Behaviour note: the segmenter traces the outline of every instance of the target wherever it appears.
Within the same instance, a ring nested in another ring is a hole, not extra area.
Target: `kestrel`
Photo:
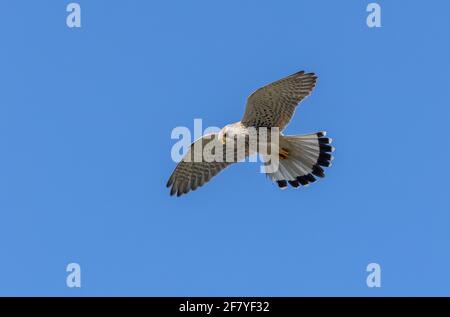
[[[197,161],[193,159],[196,147],[203,148],[210,145],[221,147],[224,158],[226,154],[227,140],[235,140],[242,137],[248,137],[251,129],[258,131],[262,128],[278,128],[280,132],[278,145],[279,165],[277,170],[266,173],[272,181],[276,182],[280,188],[285,189],[289,184],[295,188],[307,185],[316,181],[316,177],[324,177],[324,167],[329,167],[333,158],[330,153],[335,149],[330,145],[332,140],[326,137],[325,131],[303,135],[283,135],[281,131],[286,127],[293,115],[298,104],[311,93],[315,86],[317,78],[314,73],[307,73],[301,71],[267,85],[257,90],[248,97],[245,113],[241,121],[227,125],[217,133],[206,135],[192,143],[189,150],[176,167],[169,179],[166,186],[170,188],[170,194],[180,196],[203,185],[224,169],[238,160],[229,161],[225,160],[216,161],[206,158],[201,158]],[[234,148],[232,155],[236,160],[238,150]],[[244,157],[254,154],[246,149]]]

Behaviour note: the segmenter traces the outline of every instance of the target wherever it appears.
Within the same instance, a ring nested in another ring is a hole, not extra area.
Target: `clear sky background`
[[[450,225],[449,161],[450,89],[449,1],[377,1],[382,7],[382,28],[370,29],[366,24],[368,0],[342,1],[199,1],[79,1],[82,11],[82,29],[69,29],[66,25],[66,1],[0,1],[0,295],[365,295],[450,295]],[[205,126],[221,126],[241,119],[247,96],[256,88],[300,70],[313,71],[320,77],[314,93],[300,106],[285,133],[296,134],[327,130],[336,148],[334,165],[328,170],[326,178],[307,188],[281,191],[259,172],[259,164],[238,164],[222,173],[206,186],[180,199],[170,197],[165,184],[175,165],[170,156],[172,128],[179,126],[193,127],[193,118],[202,118]],[[82,289],[66,288],[66,264],[79,262],[82,272]],[[366,286],[366,266],[373,261],[382,267],[382,287],[374,290]]]

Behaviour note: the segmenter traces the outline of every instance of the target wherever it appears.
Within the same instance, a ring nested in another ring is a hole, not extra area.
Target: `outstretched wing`
[[[309,95],[315,86],[317,77],[314,73],[307,73],[301,71],[265,86],[255,91],[248,99],[245,114],[241,121],[245,126],[266,127],[278,127],[282,131],[292,118],[296,107],[303,99]]]
[[[167,187],[171,188],[170,194],[180,196],[203,185],[225,168],[232,164],[232,162],[226,162],[226,146],[219,141],[217,134],[210,134],[204,136],[193,143],[192,143],[188,152],[178,164],[167,182]],[[221,152],[222,159],[218,160],[212,156],[219,147],[221,148]],[[210,155],[205,155],[205,153],[213,153]]]

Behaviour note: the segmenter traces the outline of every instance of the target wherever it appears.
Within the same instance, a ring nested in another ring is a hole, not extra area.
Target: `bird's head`
[[[235,141],[239,138],[244,137],[248,134],[247,131],[243,125],[239,122],[231,124],[230,124],[221,129],[218,135],[218,139],[223,143],[221,144],[226,144],[228,140],[229,141],[233,140]]]

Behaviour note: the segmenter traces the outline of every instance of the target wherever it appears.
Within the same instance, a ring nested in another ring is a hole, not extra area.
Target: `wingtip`
[[[308,72],[308,73],[304,70],[300,70],[302,71],[299,71],[291,75],[292,76],[306,76],[317,79],[317,74],[314,72]]]
[[[166,188],[167,186],[169,188],[172,184],[173,186],[173,175],[171,175],[168,180],[166,184]]]

